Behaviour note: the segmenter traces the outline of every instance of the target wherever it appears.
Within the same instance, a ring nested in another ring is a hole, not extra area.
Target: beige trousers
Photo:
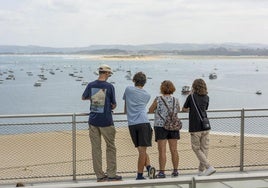
[[[200,132],[191,132],[191,141],[192,149],[195,153],[199,161],[199,171],[203,171],[208,168],[209,168],[210,165],[207,158],[208,158],[209,144],[209,131],[202,131]]]
[[[101,141],[101,137],[102,135],[104,139],[106,144],[106,165],[107,167],[106,172],[109,178],[110,177],[115,177],[117,168],[116,161],[116,154],[115,139],[115,135],[116,131],[114,126],[102,127],[98,127],[90,125],[89,126],[89,133],[91,144],[92,151],[93,167],[95,173],[97,177],[98,178],[102,178],[106,175],[102,168],[102,154]]]

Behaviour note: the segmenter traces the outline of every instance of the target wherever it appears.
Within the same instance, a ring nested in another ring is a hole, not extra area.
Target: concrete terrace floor
[[[193,187],[189,183],[195,180],[196,184],[196,188],[268,188],[268,170],[264,170],[260,171],[233,172],[217,173],[210,176],[203,176],[201,177],[194,174],[180,175],[179,177],[175,178],[168,177],[164,179],[149,179],[137,181],[134,177],[123,177],[123,181],[109,182],[96,182],[96,180],[87,180],[69,181],[59,182],[43,183],[39,183],[25,184],[25,187],[34,188],[87,188],[100,187],[105,188],[112,187],[137,188],[135,187],[154,188],[173,188],[177,187],[182,188],[188,188]],[[14,187],[17,185],[12,185],[0,185],[0,188],[7,188]]]

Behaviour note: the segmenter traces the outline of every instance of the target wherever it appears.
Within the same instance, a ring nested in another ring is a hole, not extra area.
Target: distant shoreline
[[[148,61],[152,60],[167,59],[268,59],[268,56],[224,56],[210,55],[212,56],[206,55],[98,55],[78,54],[0,54],[0,56],[66,56],[78,58],[94,59],[103,60],[140,60],[144,61],[148,60]]]
[[[146,55],[136,55],[138,56],[132,55],[121,55],[123,56],[115,55],[103,55],[105,56],[101,56],[97,59],[108,60],[148,60],[167,59],[268,59],[268,56],[209,56],[191,55],[187,56],[183,55],[154,55],[150,56]]]

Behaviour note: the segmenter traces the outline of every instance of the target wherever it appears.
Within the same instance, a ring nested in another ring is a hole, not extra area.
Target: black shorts
[[[133,142],[135,146],[136,147],[140,146],[145,147],[152,146],[152,128],[150,124],[151,123],[145,123],[141,124],[133,125],[129,126],[129,131]]]
[[[179,141],[180,137],[180,132],[178,131],[171,131],[167,130],[162,127],[154,127],[155,135],[155,140],[157,143],[157,140],[173,139],[178,139]]]

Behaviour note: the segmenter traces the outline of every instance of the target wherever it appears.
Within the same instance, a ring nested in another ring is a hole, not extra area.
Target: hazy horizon
[[[17,46],[26,47],[33,46],[40,47],[57,48],[81,48],[95,46],[135,46],[150,45],[154,45],[169,44],[186,45],[246,45],[259,45],[268,46],[268,43],[242,43],[232,42],[214,43],[196,43],[188,42],[182,43],[164,42],[155,42],[157,43],[132,44],[120,44],[122,43],[115,44],[117,43],[111,44],[91,44],[83,46],[55,46],[57,47],[50,46],[46,46],[35,44],[37,45],[31,44],[22,45],[12,44],[7,44],[9,45],[4,44],[0,44],[0,46]]]

